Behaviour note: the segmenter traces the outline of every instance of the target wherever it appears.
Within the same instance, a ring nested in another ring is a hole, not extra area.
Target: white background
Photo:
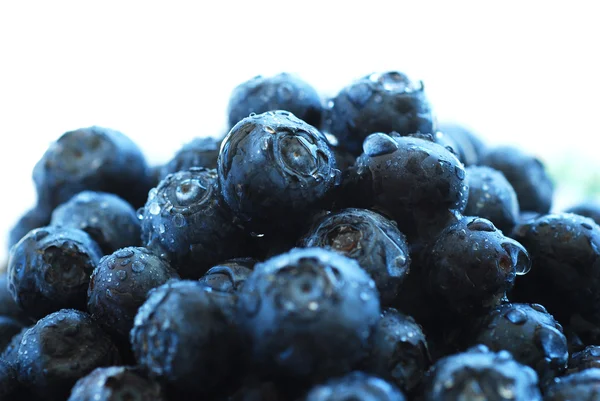
[[[1,2],[0,7],[0,168],[2,186],[0,240],[4,243],[6,233],[17,217],[35,202],[30,170],[50,143],[65,131],[94,124],[119,129],[137,141],[153,163],[163,162],[194,136],[223,134],[228,95],[234,86],[258,74],[269,75],[284,71],[297,73],[328,97],[352,80],[376,70],[398,69],[423,80],[439,118],[464,122],[491,143],[515,143],[538,155],[556,171],[570,164],[573,179],[591,179],[576,172],[600,170],[598,116],[600,85],[599,47],[600,27],[593,2],[511,1],[497,2],[475,1],[365,2],[358,5],[323,0],[296,3],[255,1],[247,2],[178,2],[101,1]],[[576,186],[562,186],[558,206],[576,200]],[[1,245],[0,261],[7,255]]]

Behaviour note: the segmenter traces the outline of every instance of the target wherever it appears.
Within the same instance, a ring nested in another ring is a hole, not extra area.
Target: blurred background
[[[516,144],[543,159],[559,188],[554,210],[559,210],[585,197],[597,197],[600,192],[600,135],[597,120],[600,88],[600,62],[597,55],[600,30],[593,2],[506,1],[502,2],[458,1],[371,1],[364,3],[305,1],[293,5],[277,1],[215,2],[201,7],[200,2],[105,1],[1,2],[0,9],[0,168],[3,186],[0,242],[5,245],[8,229],[36,201],[30,172],[47,147],[65,131],[96,124],[120,130],[137,142],[154,165],[167,161],[182,144],[197,136],[219,136],[225,134],[226,108],[230,91],[238,84],[258,74],[269,75],[284,71],[296,73],[320,91],[325,99],[355,79],[374,71],[399,70],[423,81],[439,120],[458,122],[474,130],[489,144]],[[0,246],[0,262],[6,258],[6,246]]]

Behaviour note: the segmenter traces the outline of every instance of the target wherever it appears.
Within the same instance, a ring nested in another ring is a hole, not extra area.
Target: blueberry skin
[[[70,200],[56,208],[52,214],[51,225],[80,229],[88,233],[96,242],[105,254],[110,254],[118,249],[139,244],[141,235],[140,222],[135,209],[128,202],[113,194],[89,191],[84,191],[74,196]]]
[[[541,401],[542,397],[538,385],[538,379],[534,370],[515,361],[507,351],[491,352],[485,346],[479,345],[464,352],[446,357],[438,361],[428,373],[426,380],[423,401],[446,401],[477,400],[500,401],[504,400],[525,401]]]
[[[479,321],[474,343],[486,345],[491,350],[497,352],[503,350],[510,352],[517,362],[532,367],[538,374],[539,380],[542,385],[549,383],[553,378],[563,373],[567,365],[569,355],[568,350],[567,340],[563,333],[563,328],[545,309],[541,304],[502,304]]]
[[[555,379],[555,382],[548,386],[545,390],[545,394],[544,401],[571,401],[569,400],[593,401],[597,400],[600,393],[600,369],[595,368],[588,369]]]
[[[503,173],[515,190],[521,210],[528,211],[535,211],[543,214],[549,212],[552,204],[552,199],[554,190],[554,186],[541,161],[517,148],[509,146],[504,146],[491,149],[481,157],[480,164],[491,167]]]
[[[419,385],[431,363],[427,342],[421,326],[411,317],[403,314],[392,308],[388,308],[383,311],[380,319],[376,326],[371,339],[372,345],[369,355],[363,364],[363,370],[383,378],[396,385],[404,391],[411,392]]]
[[[254,271],[246,281],[240,292],[237,310],[237,321],[249,342],[248,346],[252,357],[258,368],[269,374],[284,377],[293,377],[298,380],[309,379],[321,379],[350,371],[366,355],[370,333],[379,318],[380,310],[379,298],[374,282],[354,260],[333,252],[318,248],[306,248],[293,250],[256,265]]]
[[[506,297],[506,292],[513,287],[516,275],[527,273],[530,267],[530,261],[526,250],[521,244],[505,236],[487,220],[475,217],[464,217],[455,224],[449,226],[444,230],[426,253],[424,268],[424,281],[427,292],[437,300],[440,308],[457,315],[466,317],[478,313],[483,313],[499,304]]]
[[[9,233],[8,246],[9,250],[27,234],[31,230],[41,227],[46,226],[50,223],[51,215],[51,210],[49,210],[45,207],[39,205],[25,212],[11,229]]]
[[[463,214],[470,216],[478,216],[489,220],[508,236],[516,224],[519,220],[520,210],[517,196],[512,186],[501,172],[485,166],[470,166],[466,170],[469,187],[468,201]]]
[[[87,309],[94,319],[104,330],[120,339],[128,339],[129,333],[133,326],[133,322],[138,309],[145,302],[148,292],[172,279],[176,279],[180,277],[167,261],[153,254],[145,248],[137,247],[129,247],[118,250],[114,254],[103,257],[92,274],[89,283]]]
[[[356,260],[361,267],[372,277],[375,282],[380,295],[381,304],[388,305],[396,298],[401,284],[408,273],[410,268],[410,259],[408,245],[405,237],[398,229],[396,223],[375,212],[363,209],[350,208],[324,215],[316,220],[307,233],[299,242],[300,247],[319,247],[335,251]]]
[[[240,342],[238,332],[233,323],[235,296],[224,292],[214,291],[195,281],[177,281],[173,280],[151,291],[146,301],[137,313],[130,337],[137,362],[151,377],[167,384],[171,392],[184,399],[196,399],[219,388],[235,375],[236,366],[239,366]]]
[[[4,350],[14,336],[20,332],[24,326],[21,322],[10,317],[0,316],[0,350]]]
[[[27,330],[33,326],[28,327],[24,327],[10,339],[9,343],[4,346],[2,354],[0,356],[0,360],[4,360],[13,365],[17,362],[18,352],[19,347],[22,339]]]
[[[188,170],[169,175],[154,189],[150,191],[147,202],[141,213],[143,217],[141,224],[143,245],[152,251],[167,258],[182,278],[198,279],[211,267],[224,260],[240,256],[243,233],[233,222],[233,218],[220,197],[216,170],[195,167]]]
[[[44,401],[65,400],[76,381],[85,376],[97,367],[108,366],[120,363],[119,353],[110,339],[91,318],[87,313],[70,309],[63,309],[41,319],[30,329],[25,333],[20,344],[17,359],[18,379],[23,385],[31,390],[39,399]]]
[[[171,160],[160,169],[159,178],[163,179],[168,175],[180,171],[184,171],[194,167],[203,167],[209,169],[217,169],[217,160],[222,140],[212,137],[205,137],[203,138],[196,138],[183,146],[175,155]]]
[[[589,201],[587,201],[568,208],[565,212],[577,214],[586,217],[590,218],[595,221],[596,224],[600,224],[600,203]]]
[[[414,133],[435,133],[435,119],[429,102],[425,94],[423,83],[411,81],[407,75],[396,71],[390,71],[382,73],[373,73],[354,82],[342,89],[332,101],[332,105],[326,112],[325,130],[337,137],[340,146],[345,148],[355,155],[359,155],[361,151],[361,145],[366,137],[375,132],[397,132],[402,135],[406,135]]]
[[[515,299],[521,302],[533,302],[542,304],[560,321],[568,322],[571,316],[579,314],[594,324],[600,324],[600,228],[593,220],[575,214],[561,213],[541,216],[516,226],[513,232],[513,237],[527,248],[532,260],[531,272],[519,280],[513,292]]]
[[[322,106],[319,94],[313,87],[293,74],[284,73],[269,77],[257,76],[239,85],[232,91],[227,110],[229,126],[232,127],[252,113],[259,114],[275,110],[285,110],[291,112],[300,119],[317,128],[321,126],[322,112]]]
[[[8,285],[10,293],[15,301],[27,315],[33,318],[40,318],[50,313],[66,308],[85,310],[87,289],[90,277],[102,256],[100,248],[87,233],[78,229],[48,226],[31,231],[13,247],[10,253],[8,269]]]
[[[120,366],[115,366],[96,369],[86,376],[78,380],[72,389],[71,394],[67,401],[124,401],[128,400],[135,401],[168,401],[163,393],[160,385],[147,379],[137,372],[135,368]]]
[[[591,345],[586,347],[582,350],[578,352],[573,353],[570,358],[568,363],[567,374],[570,374],[586,370],[592,368],[600,368],[600,346],[595,345]]]
[[[442,121],[438,125],[438,130],[451,139],[456,146],[455,150],[460,160],[467,166],[477,165],[481,157],[486,151],[486,146],[478,136],[463,126],[455,123]]]
[[[33,176],[40,203],[51,210],[57,206],[68,201],[74,195],[85,190],[89,190],[113,193],[120,196],[136,207],[143,205],[150,187],[149,170],[142,152],[134,142],[122,133],[111,129],[93,126],[67,132],[51,145],[34,168]]]
[[[406,398],[401,391],[392,384],[378,377],[356,371],[341,377],[328,380],[326,383],[315,386],[310,390],[305,399],[307,401],[343,401],[347,400],[360,401],[405,401]]]
[[[216,291],[221,291],[231,293],[237,293],[251,273],[254,266],[257,262],[254,258],[236,258],[219,264],[208,270],[204,276],[198,281],[204,285],[211,288]]]
[[[218,162],[219,179],[224,200],[246,228],[259,233],[290,231],[300,223],[304,223],[314,211],[318,209],[338,182],[341,174],[336,167],[335,159],[324,136],[313,127],[285,111],[274,111],[246,118],[234,126],[224,140]]]
[[[409,137],[401,137],[396,134],[388,135],[376,133],[366,138],[363,145],[365,151],[358,159],[354,167],[356,175],[356,187],[350,196],[365,200],[370,204],[385,211],[397,221],[400,230],[410,238],[419,237],[430,237],[446,224],[457,213],[463,211],[467,203],[468,189],[465,180],[466,172],[461,162],[449,151],[440,145],[421,138]]]

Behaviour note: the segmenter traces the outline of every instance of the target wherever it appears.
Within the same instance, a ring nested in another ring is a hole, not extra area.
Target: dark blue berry
[[[533,211],[541,213],[548,213],[551,208],[554,186],[542,162],[538,159],[528,154],[517,148],[509,146],[505,146],[492,149],[482,156],[479,164],[491,167],[503,173],[514,189],[516,193],[521,210],[528,211]]]
[[[138,146],[122,133],[109,129],[95,126],[67,132],[51,145],[34,168],[33,175],[40,203],[50,210],[67,201],[74,195],[85,190],[101,191],[117,194],[136,207],[142,206],[150,186],[149,171],[144,157]]]
[[[193,167],[203,167],[209,169],[216,169],[217,165],[217,160],[222,140],[212,137],[204,137],[202,138],[196,138],[186,144],[179,150],[171,160],[160,169],[159,180],[164,179],[167,175],[181,171],[188,170]]]
[[[382,304],[389,304],[396,298],[400,285],[409,271],[410,265],[409,251],[405,236],[398,229],[396,223],[375,212],[362,209],[344,209],[337,212],[326,214],[316,220],[305,236],[300,240],[299,245],[303,247],[320,247],[335,251],[356,260],[361,267],[366,270],[376,283],[381,299]]]
[[[65,308],[85,310],[87,290],[91,273],[96,267],[102,255],[100,248],[87,233],[78,229],[48,226],[31,231],[14,246],[10,253],[8,268],[8,286],[13,298],[28,316],[35,318],[40,318],[50,313]]]
[[[32,328],[25,332],[19,346],[16,365],[18,370],[18,380],[41,400],[48,401],[63,401],[68,397],[71,389],[77,380],[85,376],[97,367],[108,366],[119,363],[120,359],[117,349],[108,336],[96,324],[88,314],[75,310],[63,309],[39,320]]]
[[[229,126],[232,127],[240,121],[253,113],[258,114],[275,110],[286,110],[315,127],[321,127],[322,107],[319,95],[309,84],[292,74],[281,73],[270,77],[257,76],[237,86],[231,94],[228,106],[228,116]]]
[[[471,166],[466,169],[469,192],[467,205],[464,211],[464,215],[481,217],[489,220],[508,236],[518,221],[520,211],[516,193],[511,185],[501,172],[485,166]]]
[[[293,231],[298,224],[305,223],[312,213],[319,208],[339,180],[340,172],[336,167],[335,159],[324,136],[313,127],[285,111],[273,111],[243,119],[233,127],[223,143],[218,162],[219,179],[223,196],[227,204],[246,228],[259,234],[277,232]]]
[[[326,112],[325,130],[337,137],[340,146],[347,149],[352,153],[356,155],[360,154],[363,141],[367,136],[375,132],[389,133],[394,131],[404,135],[420,132],[432,134],[435,130],[435,120],[428,100],[425,95],[423,83],[410,80],[408,76],[400,72],[394,71],[380,73],[373,73],[352,83],[340,91],[332,101],[331,107]]]
[[[331,379],[323,384],[318,385],[312,388],[306,396],[305,401],[405,401],[406,399],[402,392],[392,384],[376,376],[369,375],[362,372],[357,371],[341,377]]]
[[[98,368],[94,370],[86,376],[78,380],[72,389],[71,394],[67,401],[166,401],[167,399],[162,390],[161,385],[146,378],[133,368],[121,366]]]
[[[91,276],[88,291],[87,309],[92,316],[103,329],[121,339],[128,339],[138,308],[145,302],[148,292],[174,278],[180,277],[167,261],[153,254],[144,248],[129,247],[118,250],[112,254],[102,258]]]
[[[465,352],[446,357],[438,361],[430,371],[425,383],[423,401],[447,401],[480,400],[500,401],[504,400],[525,401],[541,401],[542,397],[538,385],[538,379],[534,370],[515,361],[507,351],[491,352],[484,346],[476,346]]]
[[[440,307],[454,314],[466,317],[472,314],[481,313],[498,305],[506,297],[506,292],[513,287],[516,275],[522,275],[529,271],[530,261],[526,250],[521,244],[505,236],[488,220],[475,217],[464,217],[456,223],[447,227],[426,252],[424,271],[424,283],[429,294],[437,299]]]
[[[151,291],[147,300],[138,311],[131,334],[131,341],[138,364],[152,378],[167,384],[168,390],[175,399],[195,400],[219,389],[232,377],[236,377],[240,356],[239,336],[233,322],[235,296],[226,292],[214,291],[195,281],[171,281]]]
[[[118,249],[139,244],[141,232],[140,223],[136,211],[128,202],[113,194],[89,191],[83,191],[73,197],[68,201],[55,209],[52,215],[51,225],[80,229],[88,233],[107,255]]]
[[[152,251],[167,258],[182,277],[198,279],[211,267],[224,260],[239,256],[242,248],[242,232],[233,222],[233,217],[220,198],[217,171],[194,167],[189,170],[171,174],[161,181],[158,187],[150,191],[145,207],[141,212],[142,218],[142,244]]]
[[[354,260],[330,251],[318,248],[294,249],[256,265],[254,271],[246,281],[239,294],[237,320],[248,339],[252,358],[259,367],[273,375],[295,377],[299,380],[306,379],[322,379],[332,375],[350,371],[366,354],[371,331],[379,318],[380,310],[379,298],[374,282]]]

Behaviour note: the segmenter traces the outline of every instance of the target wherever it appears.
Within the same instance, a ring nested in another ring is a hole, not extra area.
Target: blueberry
[[[517,274],[521,275],[527,273],[530,267],[530,261],[526,250],[521,244],[505,236],[488,220],[475,217],[464,217],[455,224],[448,226],[431,246],[427,253],[424,269],[424,283],[428,293],[438,300],[439,307],[456,315],[466,317],[472,314],[482,313],[498,305],[506,297],[506,292],[512,288]]]
[[[432,237],[452,219],[456,213],[463,211],[467,203],[468,189],[465,180],[466,173],[462,164],[452,153],[439,144],[420,138],[375,133],[367,137],[364,142],[364,154],[359,157],[354,168],[354,186],[346,189],[350,191],[346,196],[350,198],[356,197],[361,203],[366,201],[370,206],[374,206],[386,212],[398,222],[399,229],[411,239],[417,237]]]
[[[86,232],[92,237],[105,253],[109,254],[118,249],[139,244],[141,232],[139,220],[135,209],[123,199],[113,194],[89,191],[84,191],[74,196],[70,200],[56,208],[52,215],[51,225],[81,229]]]
[[[545,394],[544,401],[569,401],[574,400],[589,401],[593,401],[597,400],[600,393],[600,369],[596,368],[591,368],[556,379],[557,380],[545,389]]]
[[[551,208],[554,186],[544,166],[540,160],[524,152],[517,148],[508,146],[504,146],[491,149],[481,157],[480,164],[491,167],[503,173],[515,190],[521,210],[543,213],[548,213]]]
[[[151,381],[146,378],[134,369],[130,367],[115,366],[111,367],[98,368],[94,370],[86,376],[78,380],[72,389],[71,394],[67,401],[165,401],[167,400],[159,384]]]
[[[582,216],[590,218],[600,225],[600,203],[591,201],[587,201],[573,206],[567,209],[566,212],[571,213],[577,214]]]
[[[231,94],[228,106],[228,116],[229,126],[232,127],[241,120],[247,117],[252,113],[258,114],[275,110],[286,110],[315,127],[321,126],[322,107],[319,95],[309,84],[292,74],[281,73],[270,77],[257,76],[237,86]]]
[[[392,384],[378,377],[366,374],[362,372],[356,371],[342,377],[331,379],[325,383],[316,386],[310,390],[305,399],[307,401],[346,401],[350,400],[355,401],[405,401],[406,399],[402,392]]]
[[[87,308],[89,312],[96,321],[104,330],[120,339],[128,339],[129,333],[133,326],[133,322],[138,309],[145,301],[147,295],[150,290],[161,285],[174,278],[180,278],[175,270],[164,260],[144,248],[134,247],[129,247],[118,250],[114,253],[101,259],[97,267],[92,273],[89,284]]]
[[[17,360],[18,354],[18,350],[22,339],[25,333],[31,326],[29,327],[24,327],[17,333],[13,335],[8,344],[3,348],[3,352],[0,356],[0,360],[5,360],[11,364],[15,364]]]
[[[335,159],[324,136],[313,127],[285,111],[273,111],[243,119],[233,127],[223,143],[218,162],[219,179],[223,196],[227,204],[246,228],[260,234],[276,231],[279,235],[283,232],[293,230],[299,223],[304,223],[314,210],[318,209],[339,180],[340,171],[336,167]]]
[[[327,214],[316,220],[308,232],[299,242],[300,246],[307,247],[320,247],[335,251],[356,260],[361,267],[367,271],[376,283],[381,299],[382,304],[390,304],[397,296],[400,285],[409,271],[410,263],[409,251],[405,236],[398,229],[396,223],[375,212],[362,209],[346,209],[333,213]]]
[[[593,220],[574,214],[560,213],[547,215],[517,225],[513,232],[513,237],[527,248],[532,260],[531,272],[518,281],[513,292],[514,299],[523,302],[535,302],[544,305],[560,321],[568,322],[571,316],[578,314],[596,325],[600,323],[600,226],[596,225]]]
[[[486,147],[479,137],[477,136],[471,131],[459,124],[448,122],[440,122],[437,129],[452,140],[456,146],[455,150],[459,158],[466,166],[470,166],[478,164],[479,160],[486,150]]]
[[[149,189],[149,171],[144,157],[140,149],[126,135],[114,130],[95,126],[67,132],[51,145],[34,168],[33,177],[39,198],[39,202],[50,210],[67,201],[74,195],[84,190],[89,190],[115,193],[137,207],[142,205]]]
[[[570,374],[592,368],[600,368],[600,346],[595,345],[591,345],[586,347],[582,350],[578,352],[573,353],[570,358],[568,365],[567,374]]]
[[[170,260],[172,266],[184,278],[199,278],[213,265],[227,259],[240,256],[242,236],[241,230],[233,223],[233,217],[220,199],[219,188],[216,171],[202,168],[193,168],[167,176],[155,189],[150,191],[146,205],[142,211],[142,244],[159,255],[163,255]]]
[[[332,375],[350,371],[366,354],[370,334],[379,317],[380,310],[379,297],[374,283],[355,261],[331,251],[318,248],[307,248],[293,250],[256,265],[253,272],[246,281],[239,294],[237,321],[248,339],[251,355],[257,366],[272,375],[294,377],[298,380],[309,379],[322,379]]]
[[[466,169],[469,192],[467,205],[464,211],[464,215],[477,216],[490,220],[497,227],[508,235],[519,220],[519,205],[516,194],[513,188],[501,172],[485,166],[471,166]]]
[[[358,80],[343,88],[333,100],[330,108],[326,113],[325,130],[337,137],[340,145],[356,155],[360,154],[362,142],[370,133],[379,132],[389,133],[395,131],[402,135],[420,132],[425,133],[433,133],[435,129],[435,120],[428,100],[425,95],[423,83],[410,80],[408,76],[400,72],[394,71],[380,73],[373,73]]]
[[[30,231],[40,227],[47,226],[50,222],[51,214],[51,210],[49,210],[45,207],[39,205],[24,213],[17,222],[11,229],[9,233],[8,247],[9,249],[13,246]]]
[[[159,180],[164,179],[167,175],[181,171],[187,170],[193,167],[203,167],[209,169],[216,169],[217,165],[217,160],[222,140],[212,137],[205,137],[203,138],[196,138],[183,146],[175,155],[171,160],[160,169]]]
[[[78,229],[48,226],[31,231],[14,246],[10,253],[8,269],[8,284],[12,297],[28,316],[35,318],[40,318],[52,312],[65,308],[85,310],[86,294],[90,276],[102,256],[101,250],[88,234]]]
[[[381,377],[395,384],[401,389],[407,392],[413,391],[420,383],[431,362],[427,342],[421,326],[411,317],[403,314],[392,308],[388,308],[383,311],[380,319],[376,326],[371,340],[372,346],[368,356],[363,365],[363,370]]]
[[[495,353],[480,345],[464,352],[446,357],[437,362],[428,374],[424,388],[424,401],[498,400],[533,401],[541,401],[542,397],[538,385],[538,379],[534,370],[515,361],[508,352],[502,351]]]
[[[24,334],[19,347],[16,365],[18,369],[18,380],[35,394],[40,401],[65,400],[76,381],[85,376],[97,367],[108,366],[120,363],[118,351],[107,335],[96,324],[89,315],[83,312],[64,308],[41,319],[30,329]]]
[[[198,399],[219,389],[228,382],[230,377],[235,377],[236,369],[240,359],[239,335],[233,323],[235,295],[223,292],[214,291],[195,281],[171,281],[151,291],[148,298],[136,315],[134,327],[131,332],[131,340],[138,363],[151,377],[166,383],[174,399]]]
[[[219,264],[211,268],[207,272],[199,281],[201,283],[211,288],[216,291],[221,291],[235,293],[239,291],[241,287],[252,272],[253,267],[256,263],[256,260],[251,258],[235,258]]]
[[[4,350],[14,336],[20,332],[24,326],[21,322],[10,317],[0,316],[0,350]]]
[[[515,360],[532,368],[537,372],[541,383],[546,384],[565,370],[568,358],[568,349],[567,340],[563,334],[562,326],[539,304],[520,304],[516,303],[500,305],[480,321],[474,343],[487,345],[492,351],[506,350],[511,353]]]

